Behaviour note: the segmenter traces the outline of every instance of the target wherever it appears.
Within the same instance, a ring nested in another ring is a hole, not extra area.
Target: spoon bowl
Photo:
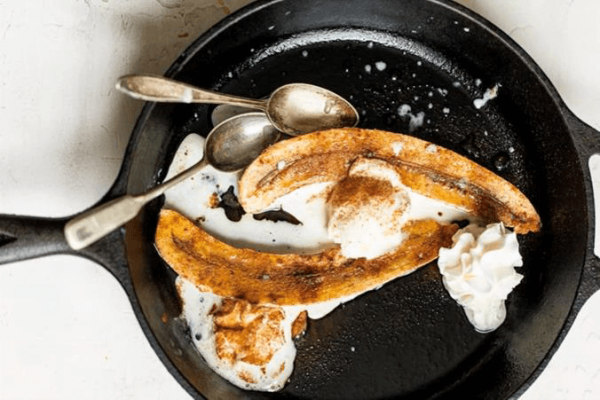
[[[259,156],[261,152],[279,139],[280,133],[270,122],[264,113],[257,112],[250,112],[229,118],[215,126],[205,141],[204,156],[210,165],[219,170],[227,172],[233,172],[243,169]]]
[[[265,112],[273,126],[282,132],[294,136],[318,130],[356,126],[359,121],[359,115],[355,108],[345,99],[333,92],[317,86],[301,83],[294,83],[285,85],[275,90],[267,100],[258,100],[222,94],[199,88],[161,76],[149,75],[128,75],[119,79],[115,88],[134,98],[147,101],[213,104],[227,104],[255,109]]]
[[[294,136],[323,129],[332,128],[352,127],[358,125],[359,115],[355,108],[347,101],[338,95],[326,89],[314,85],[299,83],[283,85],[274,91],[267,101],[267,108],[266,112],[274,126],[286,133]]]
[[[73,249],[78,250],[86,247],[121,226],[135,217],[145,204],[158,197],[167,190],[195,175],[208,165],[222,171],[231,172],[241,170],[252,162],[261,152],[279,139],[281,133],[272,126],[267,117],[262,113],[253,112],[236,116],[226,120],[214,127],[208,135],[205,142],[203,158],[193,166],[168,180],[139,195],[125,195],[84,212],[73,218],[65,225],[64,232],[67,242]]]

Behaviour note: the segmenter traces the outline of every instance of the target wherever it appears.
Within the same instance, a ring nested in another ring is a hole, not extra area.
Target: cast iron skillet
[[[465,398],[504,399],[525,390],[556,350],[585,300],[598,289],[598,261],[592,256],[592,201],[587,159],[600,148],[599,134],[573,116],[541,70],[512,40],[479,16],[451,2],[435,0],[338,0],[272,0],[256,2],[223,20],[193,43],[168,70],[167,75],[194,85],[259,98],[286,82],[308,82],[329,88],[351,100],[362,112],[361,126],[408,133],[457,151],[513,182],[530,198],[543,220],[542,232],[520,237],[525,278],[508,299],[508,319],[495,333],[477,334],[443,287],[435,263],[344,305],[322,320],[311,321],[306,336],[299,340],[294,374],[283,392],[271,394],[241,391],[214,374],[192,347],[185,323],[177,319],[181,309],[173,285],[174,275],[158,256],[152,243],[161,201],[150,204],[134,221],[89,248],[76,253],[68,248],[61,231],[67,219],[45,219],[7,215],[0,217],[0,262],[6,263],[49,254],[68,253],[90,258],[110,270],[123,285],[146,336],[169,371],[193,396],[212,398],[308,398],[355,399],[396,397],[407,398]],[[162,179],[179,143],[189,132],[209,132],[211,106],[148,104],[143,110],[133,132],[119,177],[103,201],[128,193],[139,193]],[[472,102],[496,84],[500,84],[499,96],[478,111]],[[410,105],[410,113],[398,114],[401,105]]]

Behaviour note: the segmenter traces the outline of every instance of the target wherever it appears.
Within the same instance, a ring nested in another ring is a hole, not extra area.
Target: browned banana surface
[[[491,222],[502,222],[521,234],[539,230],[541,225],[540,219],[532,204],[514,185],[474,162],[450,150],[410,136],[377,130],[368,130],[356,128],[346,128],[316,132],[279,142],[266,150],[246,169],[239,183],[239,200],[246,211],[252,213],[260,212],[270,206],[275,199],[303,186],[319,182],[337,182],[346,176],[348,169],[355,159],[362,157],[381,159],[397,167],[404,185],[423,195],[446,202]]]
[[[233,247],[214,238],[183,215],[171,210],[162,210],[160,215],[156,233],[156,246],[164,260],[180,275],[204,291],[210,291],[221,296],[245,300],[251,303],[267,303],[279,305],[309,304],[358,294],[375,288],[393,279],[407,274],[437,258],[440,247],[450,247],[452,235],[459,229],[456,225],[441,225],[432,220],[422,220],[409,223],[404,230],[406,237],[397,250],[374,259],[349,259],[342,256],[337,247],[312,255],[262,253],[250,249]]]

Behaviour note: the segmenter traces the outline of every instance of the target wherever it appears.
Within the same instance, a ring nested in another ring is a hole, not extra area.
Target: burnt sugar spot
[[[234,187],[230,186],[227,191],[221,194],[217,207],[223,209],[227,218],[234,222],[239,222],[245,213],[244,209],[242,207],[239,202],[237,197],[234,192]]]
[[[468,220],[458,220],[454,221],[451,221],[455,224],[458,225],[459,229],[463,229],[469,225],[470,223],[470,221]]]
[[[295,225],[302,225],[302,222],[300,221],[294,216],[281,208],[280,209],[267,211],[257,214],[253,214],[253,218],[258,221],[262,221],[265,220],[275,222],[284,222],[289,223]]]

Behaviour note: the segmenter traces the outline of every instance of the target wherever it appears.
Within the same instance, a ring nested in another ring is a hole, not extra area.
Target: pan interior
[[[193,349],[185,323],[177,318],[181,310],[173,285],[174,275],[155,252],[153,238],[160,202],[154,203],[127,229],[127,244],[134,286],[145,315],[158,342],[187,382],[204,396],[234,398],[261,397],[351,399],[398,397],[423,398],[463,395],[480,398],[504,398],[517,389],[535,369],[557,337],[572,303],[580,274],[587,226],[581,173],[573,145],[553,97],[544,82],[519,54],[499,46],[494,34],[470,20],[432,2],[417,2],[432,7],[408,28],[395,31],[336,23],[316,28],[304,20],[311,16],[296,16],[291,26],[306,24],[306,29],[274,35],[269,20],[273,14],[282,17],[289,11],[276,1],[258,12],[252,23],[242,21],[220,33],[224,39],[217,44],[197,42],[195,53],[176,65],[174,77],[199,86],[260,99],[277,87],[290,82],[305,82],[326,87],[349,99],[361,112],[360,126],[410,134],[454,150],[509,180],[528,196],[542,217],[543,232],[520,237],[524,279],[508,299],[508,320],[491,334],[477,334],[443,287],[435,263],[342,306],[322,320],[310,321],[307,334],[297,342],[298,353],[290,382],[282,392],[271,394],[245,392],[233,387],[212,372]],[[178,105],[157,105],[140,127],[130,177],[130,191],[136,192],[162,178],[178,145],[189,132],[208,133],[212,106]],[[486,90],[498,86],[498,96],[477,109],[475,100],[484,98]],[[228,38],[244,28],[251,33],[227,46]],[[462,50],[463,43],[469,43],[469,54]],[[478,57],[493,52],[495,59]]]

